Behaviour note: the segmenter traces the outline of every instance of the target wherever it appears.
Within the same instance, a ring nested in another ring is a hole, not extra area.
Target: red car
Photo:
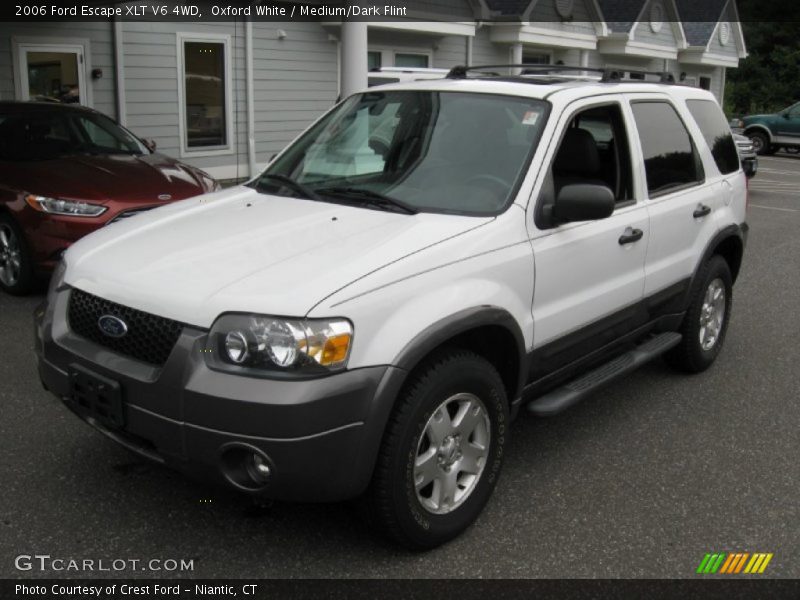
[[[155,145],[141,140],[103,114],[81,106],[46,103],[0,102],[0,288],[12,294],[23,294],[29,291],[38,274],[50,271],[70,244],[89,233],[112,222],[161,205],[219,189],[219,184],[204,172],[154,151]]]

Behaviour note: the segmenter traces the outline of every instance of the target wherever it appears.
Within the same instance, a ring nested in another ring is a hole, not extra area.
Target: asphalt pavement
[[[740,278],[735,288],[733,314],[724,348],[716,364],[703,375],[678,375],[660,362],[653,363],[558,417],[539,420],[523,416],[514,424],[502,478],[484,514],[464,535],[442,548],[423,554],[406,553],[370,536],[353,504],[256,506],[235,492],[199,484],[167,469],[145,463],[83,424],[40,387],[34,365],[31,312],[42,297],[14,298],[0,294],[0,577],[107,576],[454,578],[575,577],[691,577],[707,552],[766,552],[775,554],[763,577],[800,577],[800,253],[800,156],[780,155],[761,159],[761,170],[750,186],[750,237]],[[142,569],[98,573],[15,569],[15,556],[37,554],[75,560],[193,560],[194,571],[180,573]]]

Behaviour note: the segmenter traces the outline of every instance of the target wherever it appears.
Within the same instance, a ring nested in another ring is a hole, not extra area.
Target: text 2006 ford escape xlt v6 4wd
[[[272,161],[264,173],[246,185],[176,203],[109,226],[72,246],[53,279],[47,301],[36,313],[38,363],[43,384],[86,421],[131,450],[194,475],[267,497],[286,500],[331,501],[363,496],[372,522],[394,539],[413,548],[433,547],[459,534],[479,515],[498,479],[508,438],[508,423],[522,404],[533,414],[553,414],[578,401],[604,383],[663,353],[670,362],[688,372],[701,372],[715,360],[724,340],[745,240],[746,183],[728,125],[713,97],[705,91],[664,83],[632,82],[608,71],[595,79],[531,70],[519,76],[498,76],[484,70],[454,69],[447,78],[374,88],[343,100]]]

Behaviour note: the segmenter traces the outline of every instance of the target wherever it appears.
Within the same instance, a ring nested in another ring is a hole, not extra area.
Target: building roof
[[[598,0],[598,4],[605,20],[611,32],[618,33],[620,32],[625,33],[629,32],[637,20],[647,0]]]
[[[486,0],[487,5],[491,11],[498,13],[504,16],[521,16],[525,11],[530,3],[530,0]]]
[[[675,0],[678,11],[689,46],[706,46],[714,32],[717,23],[722,17],[723,11],[728,4],[729,0],[704,0],[700,3],[696,0]]]

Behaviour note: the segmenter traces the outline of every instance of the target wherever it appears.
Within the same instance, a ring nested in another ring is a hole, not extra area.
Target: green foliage
[[[767,21],[745,21],[753,16],[747,12],[753,8],[750,1],[743,1],[739,6],[746,46],[749,56],[740,62],[738,68],[728,70],[724,104],[726,113],[730,116],[739,116],[758,113],[772,113],[800,100],[800,28],[795,20]],[[779,19],[787,15],[768,14],[761,17]],[[771,4],[761,2],[762,6]],[[775,3],[785,5],[789,3]]]

